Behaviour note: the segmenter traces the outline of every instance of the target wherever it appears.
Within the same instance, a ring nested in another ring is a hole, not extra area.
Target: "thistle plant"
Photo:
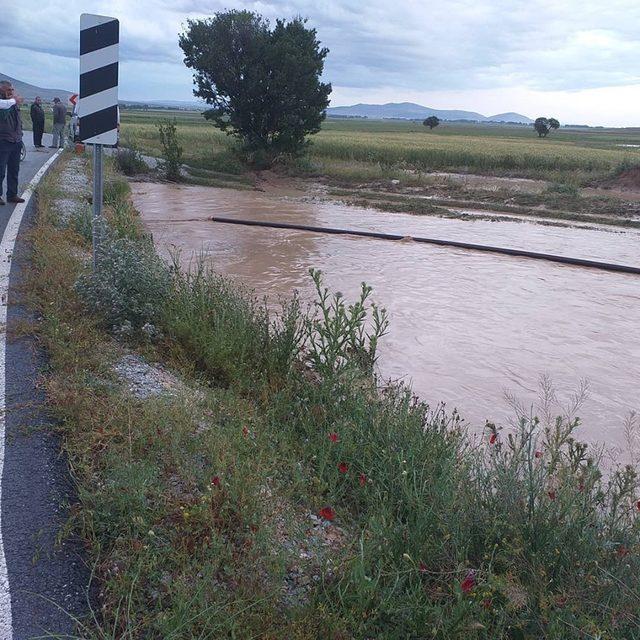
[[[324,286],[321,271],[310,269],[309,273],[314,283],[317,296],[313,310],[306,318],[304,323],[306,342],[310,364],[322,377],[330,377],[349,369],[355,368],[368,373],[372,372],[377,359],[377,348],[379,339],[387,333],[389,324],[386,310],[369,301],[372,288],[365,283],[361,284],[360,297],[352,304],[347,304],[341,291],[331,294],[328,288]]]

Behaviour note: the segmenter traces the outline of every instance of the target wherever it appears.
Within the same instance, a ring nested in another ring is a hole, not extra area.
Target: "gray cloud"
[[[91,10],[121,18],[121,55],[136,80],[128,85],[139,86],[138,97],[157,92],[158,79],[174,69],[180,81],[188,83],[177,44],[177,33],[188,18],[205,16],[228,7],[248,8],[271,18],[299,15],[307,17],[331,52],[326,64],[326,79],[344,88],[367,90],[382,86],[419,92],[517,87],[546,91],[568,91],[640,83],[640,4],[637,0],[581,1],[533,0],[527,4],[504,0],[452,0],[431,6],[423,1],[407,0],[401,3],[373,0],[361,5],[348,0],[267,0],[241,3],[226,0],[139,0],[135,4],[124,0],[96,1]],[[29,51],[51,54],[72,60],[77,57],[78,25],[75,19],[87,6],[78,0],[46,4],[29,0],[3,7],[0,23],[3,33],[3,45],[26,56]]]

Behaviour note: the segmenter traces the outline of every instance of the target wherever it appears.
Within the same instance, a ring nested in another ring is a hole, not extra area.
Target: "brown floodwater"
[[[146,183],[133,184],[134,201],[161,252],[168,253],[173,246],[181,249],[184,266],[199,253],[220,272],[236,279],[273,300],[298,288],[304,300],[312,297],[309,267],[322,269],[328,286],[354,298],[363,280],[374,287],[374,299],[389,311],[391,330],[381,343],[379,366],[384,377],[410,381],[418,395],[431,404],[444,401],[450,409],[457,408],[469,424],[480,428],[486,419],[505,423],[514,415],[504,396],[511,392],[525,407],[536,406],[542,375],[552,378],[561,404],[586,378],[590,394],[578,413],[583,420],[582,438],[624,448],[624,421],[631,411],[640,410],[640,277],[526,259],[411,243],[222,224],[206,220],[211,215],[382,231],[505,246],[640,266],[640,232],[614,229],[543,226],[530,221],[516,222],[450,219],[382,212],[349,206],[293,191],[258,192]]]

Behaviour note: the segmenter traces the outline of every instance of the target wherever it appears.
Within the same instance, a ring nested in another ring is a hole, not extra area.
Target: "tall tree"
[[[269,160],[281,153],[299,153],[305,146],[307,136],[318,132],[326,114],[332,85],[320,81],[328,49],[321,47],[314,29],[309,29],[303,19],[277,20],[273,28],[263,17],[253,12],[232,10],[218,13],[209,19],[189,20],[186,30],[179,36],[179,43],[185,55],[185,64],[194,70],[195,94],[212,106],[204,115],[224,131],[241,139],[248,150],[262,153]]]

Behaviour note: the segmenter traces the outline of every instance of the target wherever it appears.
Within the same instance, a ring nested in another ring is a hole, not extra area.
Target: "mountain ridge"
[[[458,120],[482,122],[516,122],[524,124],[530,124],[534,121],[524,115],[513,112],[507,112],[491,116],[487,116],[473,111],[457,110],[435,109],[407,101],[402,103],[391,103],[379,104],[359,103],[354,105],[330,107],[327,110],[327,115],[337,117],[363,117],[375,119],[383,119],[387,118],[415,120],[435,116],[443,120]]]
[[[348,106],[329,107],[326,114],[330,117],[356,117],[376,119],[394,119],[421,120],[431,116],[435,116],[444,121],[498,122],[512,122],[526,124],[532,124],[533,120],[524,115],[513,112],[507,112],[490,116],[485,116],[477,112],[464,110],[457,110],[435,109],[411,102],[378,104],[362,103]],[[52,101],[54,97],[60,97],[65,104],[73,92],[62,89],[53,89],[41,87],[17,79],[0,72],[0,80],[7,80],[13,83],[16,90],[27,102],[31,102],[38,95],[47,103]],[[157,100],[142,101],[134,100],[120,100],[121,103],[147,104],[151,106],[164,106],[178,108],[204,108],[204,104],[193,101]]]
[[[59,97],[62,101],[64,105],[73,93],[69,91],[60,89],[52,89],[44,88],[19,80],[0,72],[0,81],[5,80],[11,82],[17,93],[23,97],[28,102],[32,102],[36,96],[40,96],[44,102],[48,103],[52,101],[54,97]]]

